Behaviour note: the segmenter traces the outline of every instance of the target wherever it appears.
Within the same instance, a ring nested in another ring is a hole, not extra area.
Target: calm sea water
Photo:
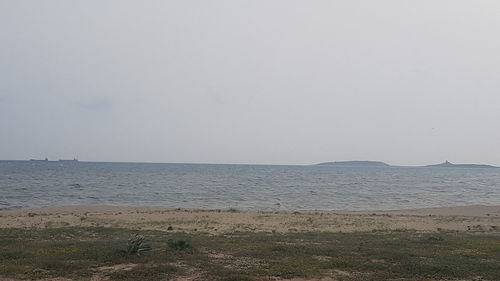
[[[479,204],[500,204],[500,169],[426,168],[340,168],[320,166],[217,165],[185,164],[94,163],[88,162],[73,163],[14,161],[0,161],[0,208],[15,208],[76,205],[159,206],[169,208],[205,208],[209,209],[230,208],[258,210],[351,210],[396,209]]]

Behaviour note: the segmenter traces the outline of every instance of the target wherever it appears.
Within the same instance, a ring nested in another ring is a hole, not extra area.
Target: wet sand
[[[339,211],[258,211],[217,210],[168,209],[160,208],[101,206],[68,206],[33,209],[9,210],[0,210],[0,228],[47,228],[77,226],[88,227],[122,227],[131,229],[194,232],[202,232],[216,234],[240,231],[275,232],[281,233],[292,232],[345,232],[368,231],[406,230],[413,230],[426,232],[445,231],[490,232],[498,232],[500,228],[500,206],[472,206],[433,208],[390,211],[365,211],[359,212]]]

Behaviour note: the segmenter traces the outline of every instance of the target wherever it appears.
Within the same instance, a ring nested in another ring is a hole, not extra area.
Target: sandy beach
[[[359,281],[364,280],[496,280],[500,273],[496,266],[489,266],[498,262],[500,225],[500,206],[473,206],[381,211],[350,212],[346,211],[269,211],[205,210],[104,206],[68,206],[33,209],[0,210],[0,235],[1,239],[0,280],[10,281],[29,280],[61,281],[84,280],[100,281],[111,280],[174,280],[178,281],[229,280]],[[143,255],[126,253],[127,241],[136,235],[142,235],[153,248]],[[172,241],[185,244],[188,248],[179,250]]]
[[[214,234],[229,233],[237,231],[270,232],[286,233],[291,232],[348,232],[398,230],[413,230],[427,232],[443,231],[496,232],[500,230],[500,206],[473,206],[451,207],[404,210],[351,212],[345,211],[262,211],[212,210],[169,209],[157,208],[135,207],[99,206],[68,206],[33,209],[7,210],[0,211],[0,228],[48,228],[78,226],[85,227],[116,227],[143,230],[155,230],[189,232],[202,232]]]

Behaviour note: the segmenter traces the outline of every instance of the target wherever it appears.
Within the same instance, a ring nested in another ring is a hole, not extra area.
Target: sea
[[[382,210],[473,205],[500,205],[500,169],[490,168],[429,168],[407,167],[344,167],[314,166],[186,164],[119,163],[0,161],[0,209],[32,208],[54,206],[87,205],[144,206],[174,208],[262,210]]]

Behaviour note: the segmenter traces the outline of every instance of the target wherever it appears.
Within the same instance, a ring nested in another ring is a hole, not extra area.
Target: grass
[[[181,251],[192,248],[191,247],[191,246],[189,243],[189,242],[182,240],[169,240],[167,243],[168,247],[171,249],[178,250],[176,251]]]
[[[180,276],[198,275],[204,280],[261,280],[269,277],[290,278],[311,278],[339,272],[336,278],[341,281],[353,281],[404,280],[408,281],[451,280],[500,280],[500,237],[496,234],[438,233],[426,234],[409,231],[357,233],[235,233],[223,235],[192,234],[156,231],[138,231],[116,228],[84,228],[73,227],[53,229],[0,229],[0,277],[31,279],[62,277],[78,280],[88,280],[95,274],[114,280],[170,280]],[[152,249],[137,255],[128,255],[125,250],[130,237],[142,237]],[[126,270],[120,265],[131,265]]]
[[[179,268],[171,265],[166,265],[162,264],[158,265],[153,265],[149,264],[145,265],[143,264],[129,270],[116,271],[109,273],[110,280],[132,280],[151,281],[169,279],[175,276],[179,272]]]
[[[126,253],[130,255],[138,255],[143,252],[150,251],[151,247],[145,243],[145,239],[143,236],[139,235],[136,234],[134,237],[130,238],[127,242],[127,246]]]

